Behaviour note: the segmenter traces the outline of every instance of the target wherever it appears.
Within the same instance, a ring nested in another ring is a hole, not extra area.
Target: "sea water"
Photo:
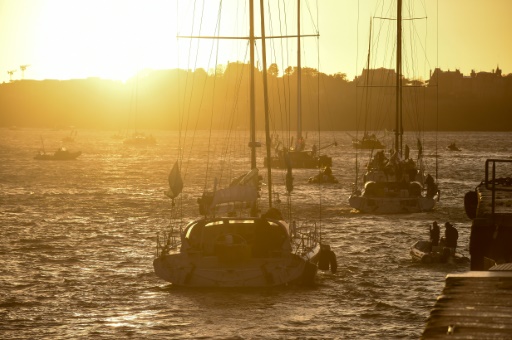
[[[30,129],[11,130],[3,129],[0,133],[0,309],[0,339],[33,339],[122,338],[144,339],[249,338],[419,338],[427,317],[442,289],[447,274],[468,271],[468,264],[418,264],[411,261],[409,250],[414,241],[428,238],[429,225],[435,220],[442,224],[448,220],[459,229],[459,251],[468,257],[468,241],[471,222],[464,213],[463,196],[483,180],[485,158],[511,158],[512,140],[510,133],[464,132],[427,133],[423,135],[427,169],[435,178],[436,164],[441,198],[433,212],[414,214],[376,216],[354,212],[348,205],[348,198],[355,180],[355,160],[364,166],[368,154],[353,150],[350,136],[343,132],[324,133],[322,143],[338,142],[338,146],[321,151],[333,157],[333,174],[340,183],[321,186],[306,183],[318,170],[294,169],[294,190],[291,196],[285,196],[284,170],[274,171],[275,190],[284,209],[289,202],[293,219],[316,220],[323,232],[324,242],[329,243],[337,256],[338,273],[320,272],[314,287],[291,286],[272,289],[187,289],[175,287],[155,276],[152,265],[156,250],[156,234],[169,223],[172,202],[162,193],[168,188],[167,176],[180,150],[184,150],[182,168],[185,187],[177,206],[186,221],[198,216],[196,201],[205,187],[211,187],[214,177],[204,178],[206,161],[212,170],[224,169],[225,176],[237,176],[248,170],[247,158],[235,159],[235,165],[228,165],[226,159],[207,159],[213,152],[210,132],[198,133],[195,152],[187,153],[176,132],[152,131],[158,145],[145,147],[125,147],[121,141],[111,138],[111,131],[80,130],[74,143],[66,146],[84,152],[77,160],[57,162],[32,160],[44,139],[46,151],[54,151],[68,132]],[[445,147],[454,140],[462,149],[459,153],[447,151]],[[263,152],[259,152],[258,161],[262,167]],[[415,157],[414,143],[410,154]]]

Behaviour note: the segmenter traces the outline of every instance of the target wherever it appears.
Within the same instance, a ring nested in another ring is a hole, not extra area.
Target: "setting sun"
[[[22,53],[4,54],[15,68],[20,63],[31,64],[27,72],[39,78],[55,78],[60,79],[83,78],[92,76],[124,80],[132,76],[139,70],[145,67],[156,68],[169,68],[176,65],[175,48],[175,14],[176,10],[170,1],[152,1],[148,2],[115,0],[111,1],[81,1],[52,0],[48,1],[17,1],[11,9],[10,24],[17,27],[20,41],[10,42],[22,48]]]

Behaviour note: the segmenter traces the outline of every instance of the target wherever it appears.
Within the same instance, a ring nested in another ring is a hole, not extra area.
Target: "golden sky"
[[[0,0],[0,45],[3,55],[0,59],[0,82],[9,81],[8,71],[14,70],[13,79],[48,79],[84,78],[92,76],[125,80],[143,68],[163,69],[202,67],[209,70],[217,63],[248,59],[247,42],[192,42],[187,39],[176,39],[177,31],[184,35],[199,32],[199,23],[202,17],[201,35],[215,35],[219,0],[180,0],[178,5],[176,0]],[[414,0],[414,6],[409,4],[410,0],[404,0],[406,9],[414,8],[414,16],[428,16],[428,20],[419,23],[419,44],[415,49],[428,58],[419,69],[420,76],[425,77],[436,65],[445,70],[459,69],[466,75],[473,69],[477,71],[490,71],[498,65],[506,73],[512,73],[512,19],[512,0]],[[328,74],[343,72],[351,79],[363,69],[368,49],[369,21],[371,16],[385,14],[391,0],[302,0],[302,34],[320,33],[319,39],[304,38],[302,65],[317,68]],[[274,33],[296,34],[296,0],[264,0],[275,7],[266,16],[268,31]],[[247,2],[239,0],[224,0],[218,34],[223,35],[247,35]],[[274,39],[266,45],[270,55],[268,63],[275,62],[288,66],[296,66],[296,41],[281,42]],[[19,65],[29,65],[23,73]],[[200,11],[205,2],[208,6],[204,12]],[[287,13],[287,18],[280,16],[275,13]],[[383,46],[375,45],[373,49],[382,50]],[[255,6],[259,9],[259,1],[255,0]]]

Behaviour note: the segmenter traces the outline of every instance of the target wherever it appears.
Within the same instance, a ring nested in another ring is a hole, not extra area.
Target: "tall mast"
[[[265,110],[265,127],[266,145],[267,159],[270,160],[271,158],[271,141],[270,136],[269,113],[268,97],[267,76],[266,53],[265,31],[264,10],[264,6],[263,1],[265,0],[260,0],[261,24],[261,33],[262,55],[263,81],[264,108]],[[268,161],[267,168],[268,176],[267,180],[269,207],[270,209],[272,206],[272,186],[271,165]]]
[[[249,0],[250,22],[250,35],[249,39],[250,49],[250,134],[251,156],[251,169],[256,169],[256,131],[255,124],[256,126],[255,113],[255,96],[254,71],[255,67],[254,48],[255,43],[254,28],[254,0]]]
[[[296,145],[298,146],[302,137],[302,129],[301,108],[302,108],[301,101],[301,40],[300,17],[300,0],[297,0],[297,73],[297,132]]]
[[[369,41],[368,47],[367,62],[366,83],[367,88],[369,86],[370,66],[371,49],[372,29],[372,19],[370,16]],[[367,129],[367,124],[369,111],[367,106],[365,111],[364,124],[364,132],[366,135]],[[364,95],[365,93],[366,98],[365,99],[367,104],[368,102],[368,89],[366,89]]]
[[[396,115],[395,138],[395,152],[399,152],[400,156],[402,156],[402,136],[403,132],[402,123],[402,88],[401,83],[402,79],[402,0],[397,0],[397,47],[396,74]]]

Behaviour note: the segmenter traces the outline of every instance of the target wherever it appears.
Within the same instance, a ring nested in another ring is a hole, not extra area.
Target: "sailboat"
[[[53,153],[47,153],[45,149],[44,142],[41,135],[41,140],[42,148],[32,159],[39,160],[52,160],[61,161],[74,160],[79,157],[83,153],[80,151],[71,151],[64,147],[59,148]]]
[[[371,133],[367,130],[369,117],[369,108],[367,107],[365,111],[364,124],[364,133],[362,138],[355,137],[352,141],[352,146],[356,149],[370,149],[368,150],[384,149],[385,145],[378,139],[375,133]],[[371,42],[372,22],[370,19],[370,32],[368,52],[367,61],[367,65],[365,81],[366,85],[370,84],[369,83],[370,70]],[[369,90],[366,90],[365,94],[367,99]]]
[[[267,287],[280,286],[294,283],[307,284],[313,283],[319,266],[335,271],[337,266],[334,254],[327,245],[321,243],[321,229],[315,224],[298,225],[294,221],[290,224],[285,222],[280,211],[272,205],[272,169],[267,166],[268,210],[263,214],[259,214],[259,183],[262,179],[256,166],[256,147],[260,144],[256,142],[255,115],[255,86],[254,77],[251,71],[250,94],[251,98],[250,123],[251,170],[234,179],[228,187],[204,193],[199,200],[199,211],[203,216],[187,224],[184,228],[173,225],[158,238],[157,255],[153,262],[154,270],[158,277],[177,286],[196,287]],[[174,201],[179,196],[184,186],[178,163],[176,162],[169,175],[169,189],[165,194]],[[254,47],[256,39],[254,32],[254,7],[253,0],[249,0],[250,20],[250,56],[251,70],[254,70]],[[268,117],[269,113],[265,71],[263,77],[267,155],[270,155],[271,146]],[[263,69],[266,70],[266,57],[263,5],[260,1],[261,12]],[[291,167],[288,165],[287,188],[289,194],[293,187],[292,182]],[[232,208],[236,203],[238,208],[223,213],[219,216],[222,204]]]
[[[287,169],[287,158],[293,168],[304,168],[311,169],[328,167],[332,167],[332,157],[325,155],[321,155],[319,152],[324,149],[337,145],[337,141],[324,146],[317,147],[315,144],[310,147],[306,146],[306,140],[303,134],[302,123],[302,78],[301,55],[301,45],[300,6],[300,0],[298,0],[297,39],[297,130],[295,140],[292,137],[288,148],[279,141],[275,147],[275,154],[269,157],[265,157],[264,162],[264,166],[270,165],[273,168],[278,168]]]
[[[416,161],[410,157],[408,146],[403,147],[402,102],[402,0],[397,0],[397,8],[396,73],[395,88],[396,94],[394,143],[391,155],[386,156],[383,150],[373,153],[367,165],[366,171],[363,177],[363,187],[358,187],[357,176],[353,191],[349,198],[349,203],[351,207],[361,212],[382,214],[389,213],[413,213],[433,210],[436,201],[439,197],[438,185],[430,175],[424,176],[423,149],[421,142],[418,138],[418,155]]]

